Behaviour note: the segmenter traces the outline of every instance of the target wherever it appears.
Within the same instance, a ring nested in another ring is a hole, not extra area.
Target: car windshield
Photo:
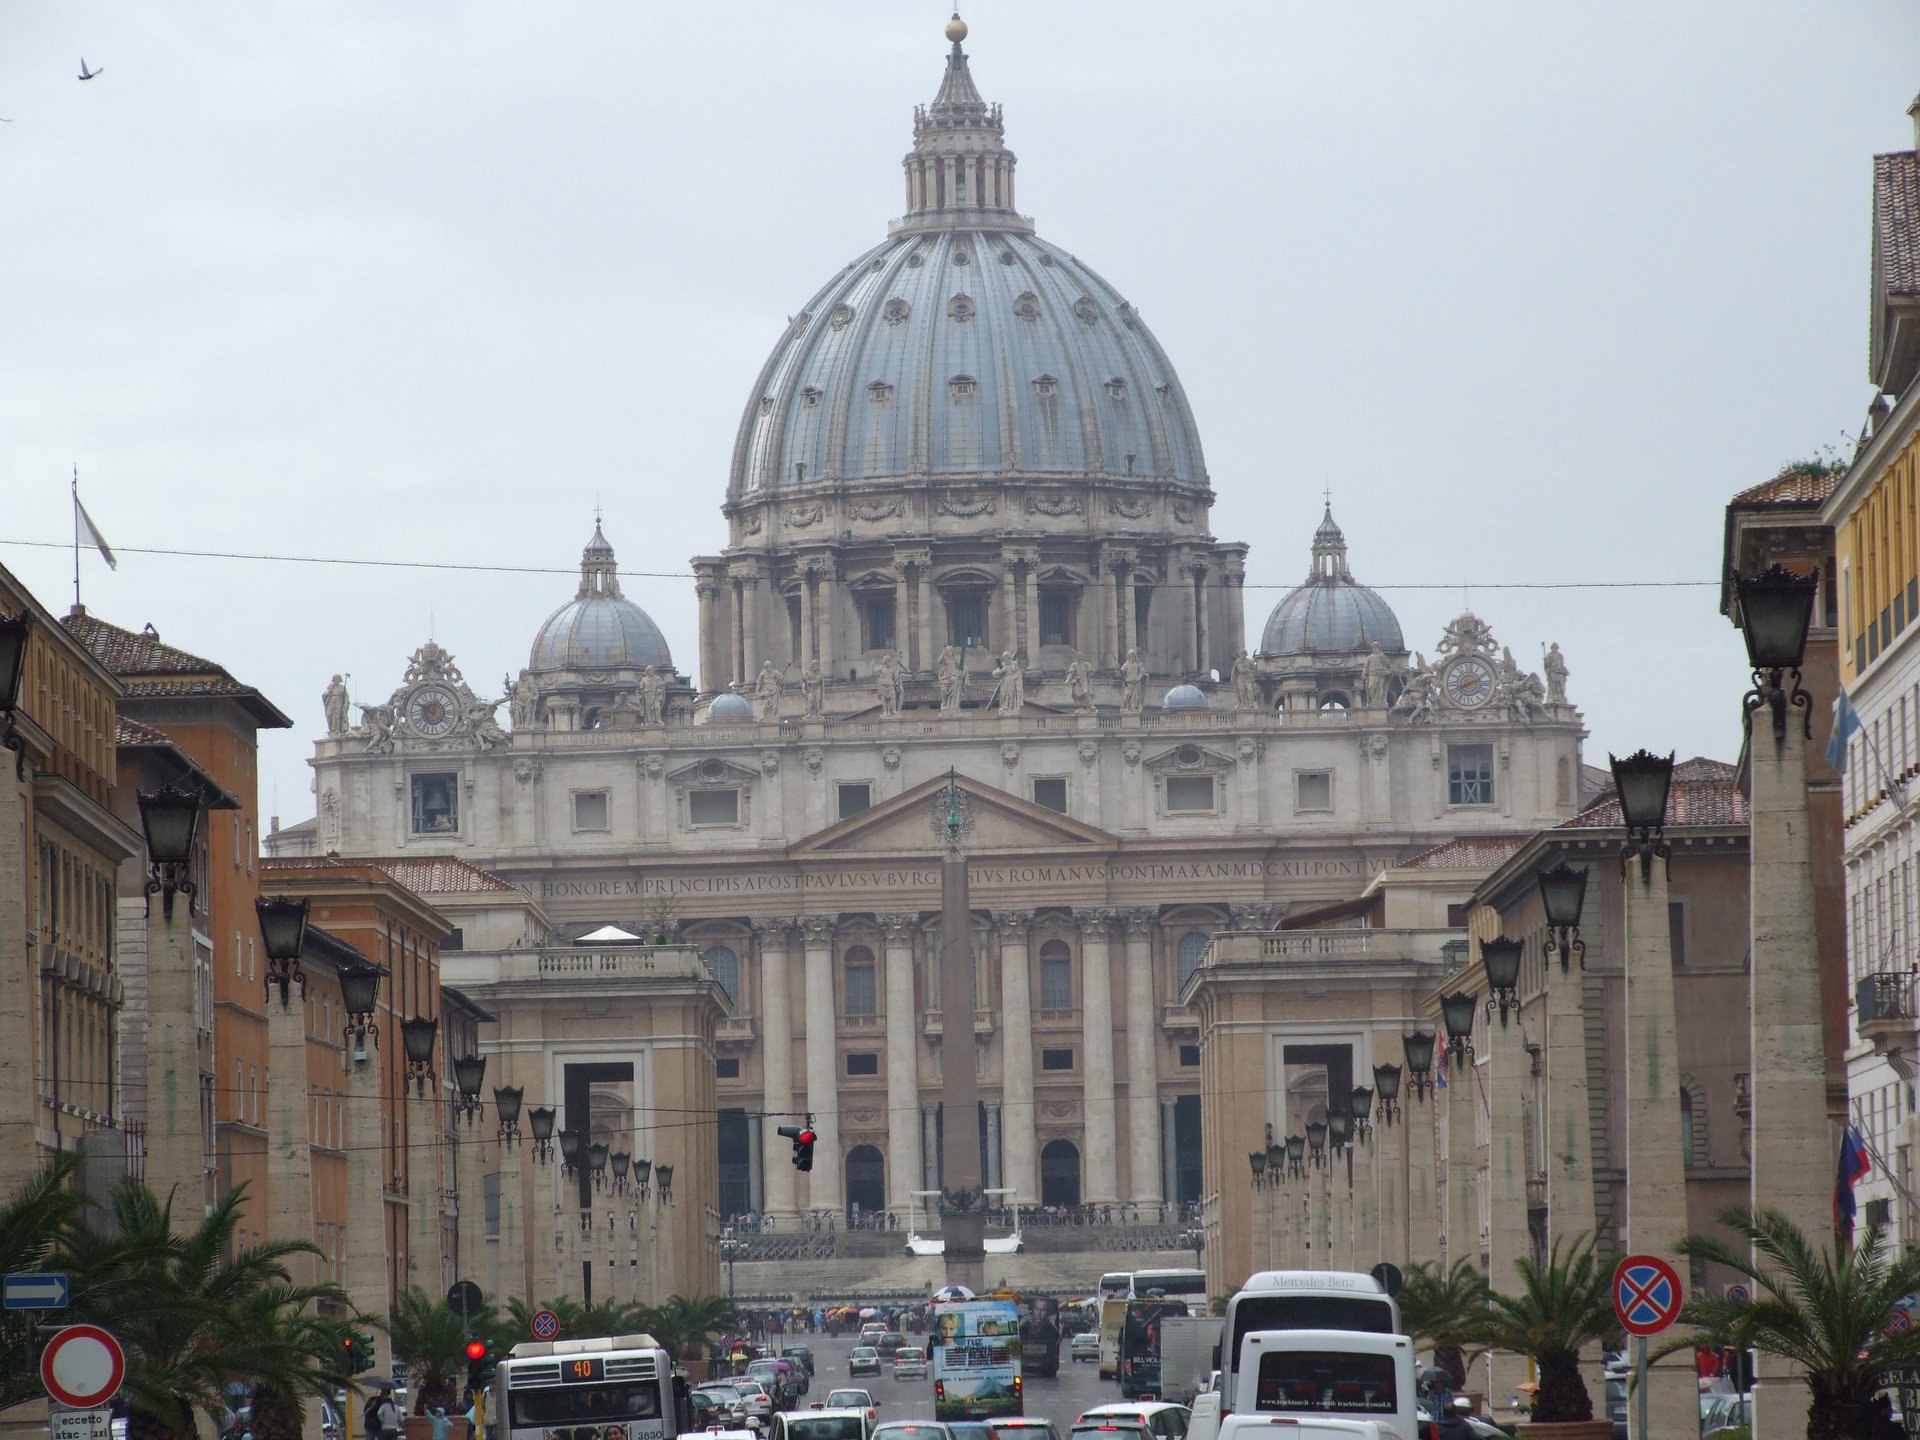
[[[657,1417],[659,1387],[649,1384],[510,1388],[513,1428],[588,1425],[620,1420]]]
[[[864,1422],[860,1416],[801,1416],[789,1416],[786,1428],[789,1436],[796,1440],[863,1440]]]
[[[985,1422],[974,1422],[952,1421],[948,1425],[955,1440],[993,1440],[993,1431]]]
[[[860,1389],[841,1389],[831,1391],[826,1402],[828,1407],[843,1406],[858,1408],[869,1406],[872,1401],[868,1391]]]

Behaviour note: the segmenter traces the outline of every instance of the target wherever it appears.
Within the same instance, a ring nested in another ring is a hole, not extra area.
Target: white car
[[[927,1359],[921,1350],[909,1347],[896,1349],[892,1358],[892,1375],[895,1380],[912,1378],[925,1379],[928,1375]]]
[[[749,1377],[734,1377],[730,1382],[741,1394],[748,1418],[766,1423],[775,1411],[773,1398],[759,1381]]]
[[[1187,1407],[1171,1403],[1138,1401],[1109,1404],[1095,1407],[1083,1413],[1076,1422],[1076,1426],[1118,1423],[1139,1425],[1157,1440],[1182,1440],[1187,1431],[1190,1412]]]
[[[1097,1331],[1090,1330],[1077,1333],[1071,1337],[1069,1344],[1069,1356],[1071,1363],[1086,1360],[1098,1363],[1100,1356],[1100,1337]]]

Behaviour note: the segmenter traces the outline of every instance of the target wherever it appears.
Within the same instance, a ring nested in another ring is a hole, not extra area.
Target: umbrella
[[[931,1299],[937,1302],[942,1301],[952,1301],[969,1300],[975,1297],[973,1292],[965,1286],[955,1285],[949,1285],[940,1288],[933,1293]]]
[[[859,1318],[866,1319],[871,1319],[876,1317],[878,1313],[876,1307],[863,1307],[858,1312]]]

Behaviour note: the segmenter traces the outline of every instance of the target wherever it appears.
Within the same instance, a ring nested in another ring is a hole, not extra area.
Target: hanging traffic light
[[[817,1137],[810,1123],[805,1126],[777,1126],[777,1134],[792,1141],[794,1147],[792,1161],[795,1168],[803,1172],[811,1171],[813,1163],[813,1150]]]
[[[468,1364],[468,1387],[476,1392],[491,1386],[498,1363],[492,1342],[482,1339],[468,1341],[465,1347]]]

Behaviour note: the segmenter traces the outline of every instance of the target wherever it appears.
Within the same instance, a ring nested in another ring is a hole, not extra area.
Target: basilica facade
[[[440,645],[419,649],[387,699],[354,715],[335,686],[314,756],[318,815],[268,848],[356,857],[455,857],[519,887],[546,932],[500,943],[559,947],[608,926],[694,948],[731,1009],[716,1027],[648,1048],[646,1064],[709,1067],[710,1086],[633,1082],[625,1097],[714,1094],[714,1115],[634,1114],[633,1129],[699,1130],[719,1213],[907,1210],[913,1193],[938,1187],[946,1026],[961,1023],[983,1098],[977,1125],[987,1181],[1029,1204],[1157,1205],[1201,1199],[1200,1033],[1180,994],[1216,932],[1272,929],[1293,909],[1350,898],[1406,857],[1458,836],[1531,833],[1578,813],[1581,729],[1557,646],[1534,675],[1470,612],[1413,649],[1388,603],[1356,579],[1334,516],[1297,538],[1304,577],[1251,634],[1242,593],[1248,546],[1211,533],[1212,478],[1179,376],[1127,296],[1019,213],[1001,112],[976,90],[957,19],[934,100],[914,112],[903,215],[802,305],[750,389],[723,490],[724,547],[692,562],[700,619],[697,654],[683,670],[658,627],[621,592],[615,549],[596,524],[574,593],[540,626],[505,698],[477,695]],[[972,1016],[943,1015],[934,935],[949,784],[964,794],[978,979]],[[441,959],[449,981],[498,1018],[482,1045],[506,1044],[528,989],[491,980],[511,967],[472,942]],[[810,1176],[789,1167],[773,1126],[807,1114],[821,1137]],[[529,1071],[559,1095],[578,1056]]]

